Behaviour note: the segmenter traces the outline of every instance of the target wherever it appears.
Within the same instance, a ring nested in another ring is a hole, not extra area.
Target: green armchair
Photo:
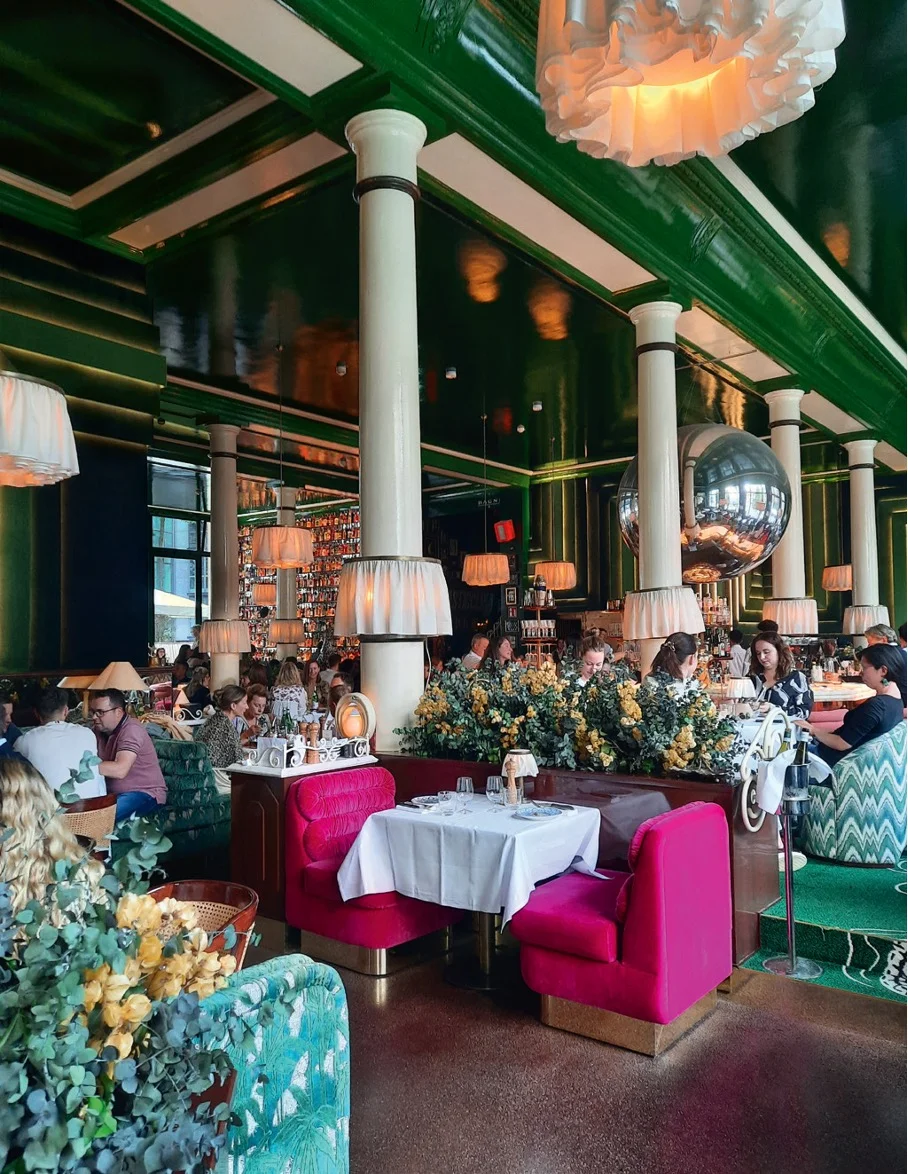
[[[170,879],[184,879],[190,876],[216,879],[227,878],[229,871],[229,856],[231,805],[230,796],[218,793],[206,745],[201,743],[155,738],[154,745],[168,789],[168,803],[151,817],[152,821],[172,841],[172,848],[158,860]],[[128,851],[129,840],[113,840],[112,857],[117,859]]]
[[[828,786],[810,786],[811,805],[804,821],[803,849],[810,855],[853,864],[896,864],[906,848],[906,723],[902,722],[891,731],[846,754],[835,767]]]
[[[238,1047],[232,1057],[238,1074],[231,1107],[240,1124],[231,1125],[217,1169],[220,1174],[349,1174],[350,1059],[347,1002],[342,983],[336,971],[299,954],[276,958],[233,975],[227,988],[205,1001],[214,1014],[226,1003],[240,1017],[255,1022],[262,1008],[269,1008],[269,1019],[254,1035],[254,1049],[251,1054]]]

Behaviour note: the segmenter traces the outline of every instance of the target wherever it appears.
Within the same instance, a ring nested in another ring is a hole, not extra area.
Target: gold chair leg
[[[541,1020],[543,1024],[649,1056],[657,1056],[673,1045],[678,1039],[712,1012],[717,1004],[717,995],[714,989],[670,1023],[664,1025],[651,1023],[602,1009],[547,995],[542,996]]]

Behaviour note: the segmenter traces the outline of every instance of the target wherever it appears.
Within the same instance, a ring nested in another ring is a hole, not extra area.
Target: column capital
[[[799,388],[786,388],[769,391],[765,394],[764,398],[769,407],[770,425],[789,422],[800,425],[801,412],[800,403],[805,393]]]
[[[843,445],[848,454],[849,468],[874,465],[874,449],[879,442],[876,438],[867,437],[846,441]]]
[[[670,323],[674,330],[678,318],[683,311],[683,307],[681,303],[671,300],[645,301],[633,306],[627,311],[632,323],[636,326],[645,321],[657,320],[661,322]]]
[[[237,438],[241,430],[238,425],[211,421],[204,425],[209,432],[211,448],[218,451],[218,455],[230,456],[236,456]]]
[[[351,119],[345,127],[346,138],[357,159],[357,181],[386,176],[404,179],[415,185],[417,177],[417,156],[426,139],[427,128],[421,120],[405,111],[393,109],[377,109],[364,112]]]

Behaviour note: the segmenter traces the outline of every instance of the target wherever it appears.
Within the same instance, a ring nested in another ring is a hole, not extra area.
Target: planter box
[[[652,814],[652,801],[661,795],[671,808],[698,801],[715,802],[724,810],[728,824],[734,916],[733,933],[733,958],[738,965],[759,949],[759,914],[780,898],[776,822],[768,817],[757,834],[747,831],[740,814],[741,786],[703,779],[666,778],[564,770],[544,769],[528,789],[533,796],[615,811],[618,805],[638,810],[641,821]],[[473,779],[475,791],[482,792],[488,775],[501,773],[497,764],[421,758],[403,755],[381,755],[380,763],[396,777],[398,801],[444,789],[454,789],[456,778],[465,774]],[[600,859],[600,865],[609,866],[609,859]]]

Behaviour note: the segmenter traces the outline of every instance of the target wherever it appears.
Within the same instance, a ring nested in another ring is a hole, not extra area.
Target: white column
[[[646,673],[663,639],[675,631],[699,632],[703,627],[695,595],[682,581],[680,480],[678,458],[675,362],[676,350],[676,324],[683,307],[672,301],[657,301],[636,306],[628,313],[636,329],[638,392],[638,476],[639,592],[630,593],[626,601],[626,635],[641,642],[641,672]]]
[[[843,626],[845,632],[860,636],[869,627],[875,624],[890,624],[888,608],[880,605],[877,537],[874,486],[874,450],[878,440],[869,438],[845,442],[849,463],[852,587],[852,606],[846,609]]]
[[[276,577],[276,604],[275,617],[279,619],[296,619],[298,614],[297,597],[297,569],[278,569]],[[277,525],[293,527],[295,522],[296,488],[282,486],[277,489]],[[299,647],[295,644],[277,644],[276,649],[276,656],[278,660],[299,655]]]
[[[210,619],[239,619],[238,512],[237,473],[237,438],[240,428],[231,424],[210,424],[209,428],[211,460],[211,505],[209,603]],[[237,683],[239,676],[239,653],[213,653],[211,657],[211,691],[229,683]]]
[[[359,360],[361,556],[422,555],[422,515],[414,199],[416,193],[417,155],[425,140],[426,128],[416,117],[398,110],[375,110],[354,117],[346,126],[346,137],[356,155],[360,218],[360,255]],[[364,642],[362,649],[362,688],[376,707],[376,750],[392,752],[400,747],[393,730],[412,723],[413,712],[424,689],[422,641]]]
[[[791,498],[791,513],[786,531],[772,555],[772,598],[764,603],[763,618],[777,620],[783,635],[814,634],[818,632],[818,618],[815,600],[806,597],[806,583],[800,445],[800,402],[804,394],[802,390],[793,388],[768,392],[765,397],[769,408],[772,449],[784,468],[790,484]]]

